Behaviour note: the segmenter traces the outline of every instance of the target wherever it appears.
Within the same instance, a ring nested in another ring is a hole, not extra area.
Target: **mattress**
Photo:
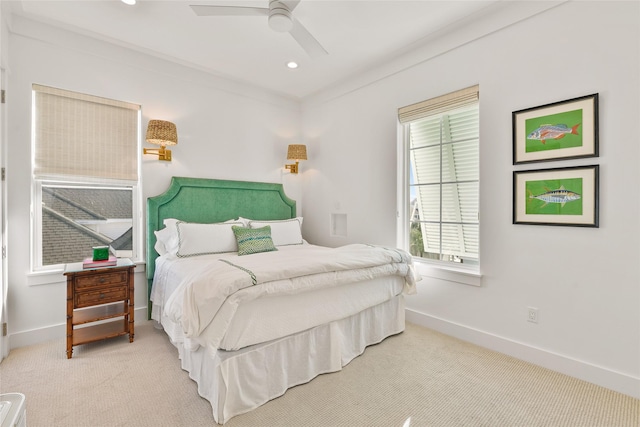
[[[210,351],[223,350],[232,351],[273,340],[313,328],[317,326],[348,317],[400,295],[405,287],[405,279],[401,276],[395,275],[385,276],[345,283],[339,286],[319,287],[306,292],[297,292],[292,290],[282,293],[270,294],[255,286],[241,290],[239,295],[231,302],[221,306],[210,325],[196,337],[187,338],[175,318],[171,319],[165,312],[165,306],[172,295],[184,281],[191,280],[207,267],[211,262],[221,258],[230,258],[229,254],[218,254],[187,258],[161,257],[157,259],[153,286],[151,294],[152,306],[152,318],[161,323],[173,342],[182,344],[186,348],[194,350],[201,346],[208,347]],[[302,251],[314,245],[304,245],[305,249],[299,246],[281,247],[281,251]],[[257,292],[263,293],[260,298],[244,295]]]

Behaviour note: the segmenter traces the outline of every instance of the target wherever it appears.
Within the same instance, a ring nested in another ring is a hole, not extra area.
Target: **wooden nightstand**
[[[66,347],[67,359],[72,357],[73,346],[128,334],[130,343],[134,341],[134,272],[135,266],[131,260],[120,258],[115,266],[87,269],[83,269],[82,263],[67,264],[64,273],[67,278],[67,336]],[[89,323],[118,318],[122,319],[103,322],[93,325],[88,325]]]

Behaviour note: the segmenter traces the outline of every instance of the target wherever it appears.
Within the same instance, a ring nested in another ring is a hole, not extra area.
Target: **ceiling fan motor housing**
[[[287,6],[278,0],[270,0],[269,5],[269,13],[268,22],[271,29],[278,32],[289,32],[293,26],[293,22],[291,13]]]

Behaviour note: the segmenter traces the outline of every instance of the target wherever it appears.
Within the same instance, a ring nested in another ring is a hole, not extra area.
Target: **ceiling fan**
[[[269,0],[268,7],[251,7],[228,5],[191,5],[191,7],[198,16],[267,16],[269,27],[275,31],[280,32],[288,32],[307,53],[310,57],[315,58],[329,54],[322,46],[296,18],[291,14],[301,0]]]

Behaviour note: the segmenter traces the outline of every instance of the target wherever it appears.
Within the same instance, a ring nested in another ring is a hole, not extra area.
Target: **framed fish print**
[[[598,156],[598,93],[590,95],[513,112],[512,117],[513,145],[513,164],[569,159]]]
[[[557,225],[591,227],[599,227],[599,166],[595,165],[574,167],[520,171],[513,171],[513,224]]]

